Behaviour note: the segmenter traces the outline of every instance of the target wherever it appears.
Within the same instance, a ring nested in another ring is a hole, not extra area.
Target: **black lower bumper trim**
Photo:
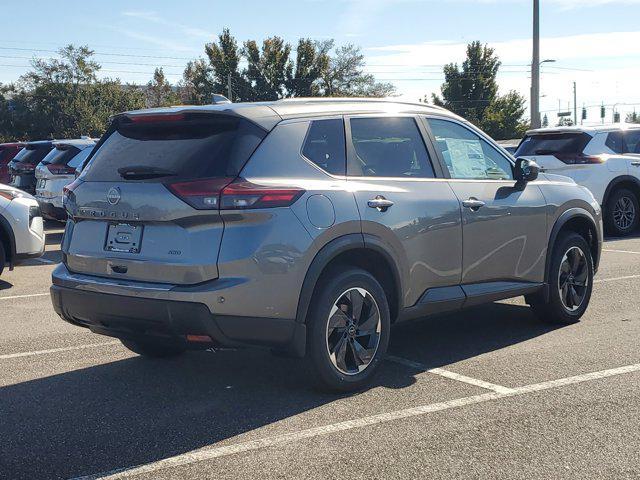
[[[67,214],[65,208],[57,207],[49,203],[43,202],[44,201],[39,201],[40,210],[43,216],[46,218],[62,221],[67,219]]]
[[[125,296],[86,291],[54,285],[51,288],[51,298],[56,313],[69,323],[88,328],[96,333],[124,339],[154,339],[158,341],[186,343],[186,334],[207,335],[212,338],[212,346],[227,346],[260,345],[272,347],[291,348],[296,351],[304,350],[304,346],[294,345],[304,339],[304,325],[296,323],[293,319],[263,318],[213,315],[205,304],[199,303]],[[201,348],[207,344],[186,345]]]

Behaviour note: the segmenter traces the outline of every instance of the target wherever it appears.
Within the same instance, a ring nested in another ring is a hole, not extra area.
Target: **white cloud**
[[[146,11],[132,10],[122,12],[122,15],[126,17],[138,19],[157,24],[177,29],[182,33],[191,37],[209,39],[213,37],[211,33],[205,30],[187,25],[168,20],[162,17],[156,11]]]

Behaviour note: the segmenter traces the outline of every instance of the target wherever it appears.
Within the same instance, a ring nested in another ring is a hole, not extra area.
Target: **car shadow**
[[[309,386],[309,373],[300,361],[275,357],[262,350],[195,352],[173,360],[156,360],[134,357],[22,382],[0,388],[0,443],[0,478],[63,478],[113,470],[120,467],[144,464],[211,445],[288,419],[302,429],[358,416],[357,411],[339,419],[330,412],[312,411],[345,397],[316,391]],[[527,307],[497,304],[474,309],[459,315],[434,318],[421,323],[415,322],[397,326],[392,335],[392,353],[421,362],[430,367],[441,366],[514,344],[548,332],[551,328],[534,321]],[[396,390],[415,384],[416,371],[385,361],[373,386]],[[311,421],[294,417],[309,411]]]
[[[4,280],[0,280],[0,291],[3,290],[9,289],[13,287],[13,284]]]
[[[45,244],[48,245],[60,245],[60,244],[62,240],[63,232],[47,232],[45,236]]]

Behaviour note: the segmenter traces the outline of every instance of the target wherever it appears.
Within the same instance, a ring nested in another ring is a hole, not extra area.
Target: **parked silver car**
[[[391,323],[523,295],[542,320],[563,323],[577,322],[588,306],[602,243],[601,210],[589,191],[567,178],[539,173],[536,163],[524,159],[516,162],[473,125],[438,107],[375,100],[299,99],[266,103],[167,108],[118,114],[88,160],[80,176],[66,190],[65,203],[69,217],[62,245],[63,263],[53,272],[52,300],[57,313],[66,321],[119,339],[134,352],[152,356],[172,356],[191,348],[263,344],[286,354],[306,357],[321,384],[340,391],[362,388],[370,381],[387,349]]]
[[[43,216],[50,219],[59,220],[66,220],[67,215],[62,203],[63,188],[75,179],[76,168],[81,165],[91,152],[97,142],[89,138],[53,141],[53,148],[36,167],[35,172],[36,183],[35,196],[39,203]]]

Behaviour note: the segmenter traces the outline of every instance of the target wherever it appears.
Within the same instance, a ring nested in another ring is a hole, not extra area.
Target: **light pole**
[[[531,124],[532,128],[540,128],[539,88],[540,72],[539,41],[539,0],[533,0],[533,51],[531,69],[531,96],[530,100],[531,112]]]

